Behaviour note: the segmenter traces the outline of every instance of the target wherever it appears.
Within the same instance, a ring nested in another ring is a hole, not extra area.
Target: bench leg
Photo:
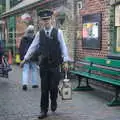
[[[84,78],[86,79],[86,86],[83,86],[82,89],[86,91],[93,90],[93,89],[89,84],[88,78]]]
[[[116,87],[115,90],[115,96],[112,101],[108,103],[108,106],[120,106],[119,93],[119,87]]]
[[[88,88],[92,88],[89,84],[88,78],[86,78],[86,87]]]
[[[81,78],[82,80],[81,76],[77,76],[78,78],[78,83],[77,87],[72,90],[74,91],[79,91],[81,82]]]
[[[88,78],[86,78],[86,86],[81,86],[82,77],[80,76],[78,76],[78,86],[72,90],[75,91],[84,91],[93,90],[93,88],[89,85]]]

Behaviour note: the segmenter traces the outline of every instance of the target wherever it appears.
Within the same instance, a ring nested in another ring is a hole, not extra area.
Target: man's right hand
[[[21,69],[24,65],[26,61],[24,60],[23,59],[21,63],[20,64]]]
[[[69,68],[68,63],[69,62],[65,62],[64,61],[63,66],[64,71],[68,71],[68,66]]]

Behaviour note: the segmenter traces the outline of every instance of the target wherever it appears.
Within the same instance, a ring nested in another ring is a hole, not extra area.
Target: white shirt
[[[38,48],[39,50],[40,45],[39,47],[40,43],[39,45],[40,42],[40,39],[39,32],[37,32],[35,37],[27,52],[25,56],[24,57],[25,60],[29,60],[30,58],[34,53]],[[70,59],[68,55],[68,51],[64,40],[63,33],[59,28],[58,30],[58,39],[60,43],[60,47],[62,51],[62,55],[64,59],[64,62],[69,61],[70,61]],[[48,30],[46,31],[44,28],[45,32],[46,33],[48,31],[49,32],[49,36],[50,35],[53,28],[54,27],[52,27]]]

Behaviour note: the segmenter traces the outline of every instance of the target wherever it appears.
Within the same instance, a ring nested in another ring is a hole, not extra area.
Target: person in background
[[[2,40],[0,43],[0,64],[2,64],[2,58],[4,54],[4,49],[2,44]]]
[[[68,53],[65,42],[64,43],[63,33],[61,30],[56,28],[52,26],[52,19],[53,11],[49,10],[43,10],[41,11],[38,14],[42,20],[44,28],[39,31],[36,35],[23,60],[20,65],[21,65],[21,67],[29,60],[31,56],[35,53],[36,49],[39,49],[40,54],[41,58],[40,67],[41,87],[41,99],[40,106],[41,110],[40,114],[38,118],[41,119],[46,118],[49,107],[49,98],[50,96],[51,104],[51,111],[54,112],[56,111],[57,107],[58,88],[59,82],[61,78],[60,71],[60,66],[63,62],[64,61],[66,71],[68,68],[67,60],[68,61],[70,60],[68,54]]]
[[[38,60],[38,57],[36,56],[32,56],[32,58],[24,64],[22,74],[22,85],[23,85],[22,89],[25,91],[27,90],[28,86],[28,81],[30,78],[31,76],[32,84],[32,88],[36,88],[40,87],[38,85],[38,80],[37,82],[38,78],[38,71],[37,64],[36,64]],[[35,35],[34,32],[34,27],[33,25],[29,25],[25,31],[25,33],[21,40],[20,46],[19,48],[21,62],[23,60],[26,53],[33,40]]]

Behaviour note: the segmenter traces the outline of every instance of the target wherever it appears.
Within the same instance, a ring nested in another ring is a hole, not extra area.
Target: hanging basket
[[[21,16],[21,20],[26,23],[27,22],[31,21],[32,20],[31,16],[27,13],[25,13]]]

